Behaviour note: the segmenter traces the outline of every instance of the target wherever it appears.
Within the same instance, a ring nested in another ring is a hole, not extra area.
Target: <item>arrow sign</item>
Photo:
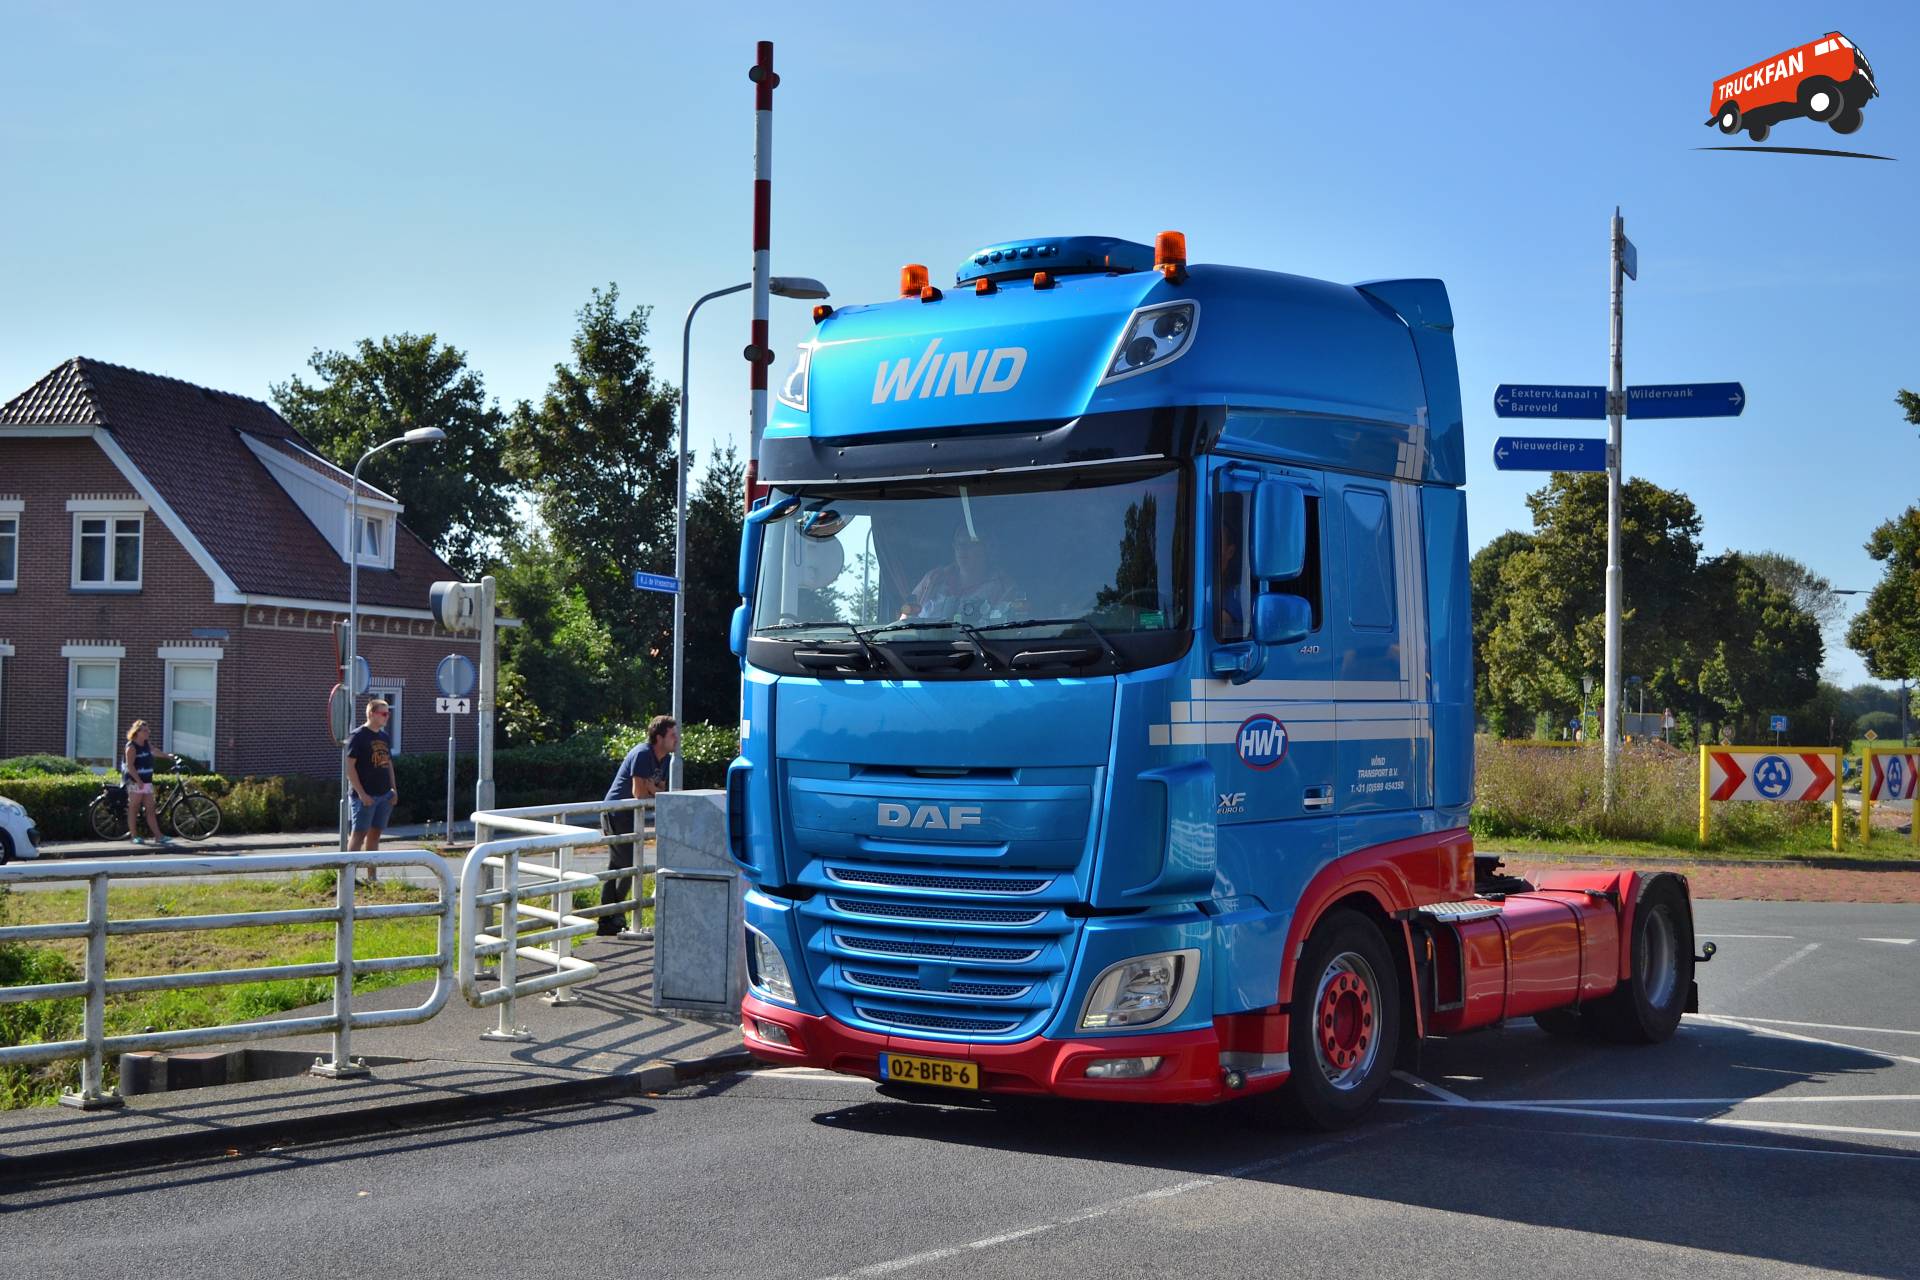
[[[1746,781],[1747,775],[1731,752],[1710,752],[1712,763],[1723,776],[1722,783],[1710,794],[1713,801],[1725,801],[1731,798],[1735,791]]]
[[[1826,798],[1827,790],[1834,780],[1834,772],[1826,763],[1824,757],[1813,753],[1803,753],[1798,757],[1806,766],[1812,778],[1812,782],[1800,798],[1803,802],[1813,802]]]
[[[635,571],[633,575],[633,585],[635,589],[674,594],[679,591],[679,581],[673,576]]]
[[[1745,403],[1744,388],[1737,382],[1645,385],[1627,387],[1627,417],[1637,419],[1660,419],[1739,416]]]
[[[1493,457],[1496,468],[1506,471],[1598,472],[1606,470],[1607,442],[1599,439],[1501,437],[1495,443]]]
[[[1502,417],[1554,417],[1572,419],[1603,419],[1606,415],[1606,388],[1598,386],[1502,384],[1496,388],[1494,403],[1496,415]]]

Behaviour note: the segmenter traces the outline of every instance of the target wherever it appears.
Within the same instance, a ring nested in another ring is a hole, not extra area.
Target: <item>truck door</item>
[[[1195,682],[1193,704],[1173,711],[1199,722],[1221,796],[1216,817],[1221,824],[1332,816],[1337,749],[1332,650],[1325,642],[1326,612],[1321,601],[1326,571],[1326,515],[1321,474],[1310,470],[1235,462],[1215,472],[1205,565],[1211,650],[1220,652],[1251,645],[1255,602],[1264,591],[1302,596],[1311,609],[1313,629],[1301,642],[1267,647],[1259,676],[1239,682],[1218,676]],[[1252,579],[1248,551],[1256,489],[1265,480],[1292,483],[1304,490],[1307,519],[1303,571],[1286,582]]]
[[[1417,487],[1410,484],[1373,478],[1329,476],[1325,501],[1332,547],[1325,608],[1337,711],[1336,810],[1342,814],[1405,810],[1430,804],[1429,743],[1424,576]]]

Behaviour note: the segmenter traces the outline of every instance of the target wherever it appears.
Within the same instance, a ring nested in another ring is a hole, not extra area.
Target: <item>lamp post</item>
[[[742,283],[703,294],[690,307],[683,326],[682,371],[679,400],[674,611],[671,692],[671,714],[677,725],[683,720],[685,581],[686,573],[686,524],[688,465],[688,415],[691,329],[696,313],[706,302],[750,289],[752,283]],[[772,277],[769,290],[776,296],[808,300],[826,299],[831,294],[818,280],[802,277]],[[670,786],[681,790],[684,781],[683,752],[676,752],[672,760]]]
[[[349,609],[347,639],[342,679],[347,691],[350,710],[360,691],[354,688],[357,671],[357,578],[360,536],[357,501],[360,472],[365,462],[376,454],[395,446],[441,442],[445,439],[445,432],[436,426],[414,429],[367,449],[357,461],[352,471],[349,489],[347,544],[349,571]],[[349,760],[347,747],[342,744],[340,762],[339,851],[346,852],[349,844]]]

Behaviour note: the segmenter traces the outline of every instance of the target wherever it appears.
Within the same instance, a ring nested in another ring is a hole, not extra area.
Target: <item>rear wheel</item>
[[[113,803],[107,795],[103,794],[96,797],[89,807],[88,814],[91,829],[99,839],[109,840],[127,836],[128,826],[124,807]]]
[[[0,828],[0,865],[5,865],[14,858],[14,846],[11,834],[3,828]]]
[[[1764,142],[1770,133],[1770,125],[1760,122],[1750,122],[1745,126],[1752,142],[1757,143]]]
[[[1817,122],[1829,122],[1845,108],[1845,98],[1839,86],[1827,77],[1815,77],[1804,83],[1799,91],[1799,103],[1809,118]]]
[[[1400,1028],[1400,991],[1390,950],[1376,925],[1355,911],[1333,911],[1316,926],[1297,965],[1292,994],[1289,1046],[1290,1078],[1276,1098],[1292,1120],[1318,1129],[1335,1129],[1354,1123],[1367,1111],[1388,1080],[1397,1053]]]
[[[1678,880],[1669,875],[1656,875],[1644,887],[1635,908],[1630,941],[1630,976],[1609,996],[1583,1006],[1585,1018],[1603,1037],[1625,1043],[1659,1043],[1671,1037],[1680,1022],[1694,977],[1693,932],[1688,899]]]
[[[197,793],[184,796],[171,808],[169,816],[171,825],[177,834],[189,840],[202,840],[211,837],[219,828],[221,815],[216,803],[207,796]]]
[[[1841,134],[1851,134],[1859,129],[1863,121],[1862,111],[1856,107],[1846,107],[1828,123],[1834,131]]]

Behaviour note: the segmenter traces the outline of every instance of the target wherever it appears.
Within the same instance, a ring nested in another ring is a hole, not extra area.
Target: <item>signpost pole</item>
[[[1603,756],[1603,808],[1611,812],[1615,797],[1621,699],[1621,622],[1623,583],[1621,546],[1622,423],[1626,405],[1623,369],[1623,293],[1625,238],[1623,221],[1617,207],[1611,223],[1610,368],[1608,391],[1608,532],[1605,592],[1604,712],[1602,730]],[[1705,841],[1705,820],[1703,807],[1701,840]]]
[[[1841,849],[1843,825],[1842,777],[1843,763],[1843,751],[1835,747],[1831,753],[1834,759],[1832,789],[1833,789],[1831,831],[1832,848],[1836,853]]]
[[[1874,799],[1874,776],[1873,772],[1874,756],[1873,748],[1870,744],[1864,748],[1862,755],[1861,782],[1861,792],[1860,837],[1863,843],[1869,842],[1871,837],[1871,816]]]
[[[491,810],[496,802],[493,769],[493,735],[495,712],[496,666],[496,583],[491,575],[482,576],[479,613],[480,641],[480,665],[477,695],[477,774],[475,796],[475,810]],[[475,839],[479,844],[479,833],[476,828]]]
[[[448,717],[449,731],[447,750],[446,796],[446,840],[449,845],[453,843],[454,833],[456,780],[455,767],[457,744],[457,719],[450,709]]]
[[[1704,848],[1709,841],[1710,815],[1709,761],[1709,753],[1706,745],[1702,744],[1698,746],[1699,758],[1698,829],[1698,844]]]

